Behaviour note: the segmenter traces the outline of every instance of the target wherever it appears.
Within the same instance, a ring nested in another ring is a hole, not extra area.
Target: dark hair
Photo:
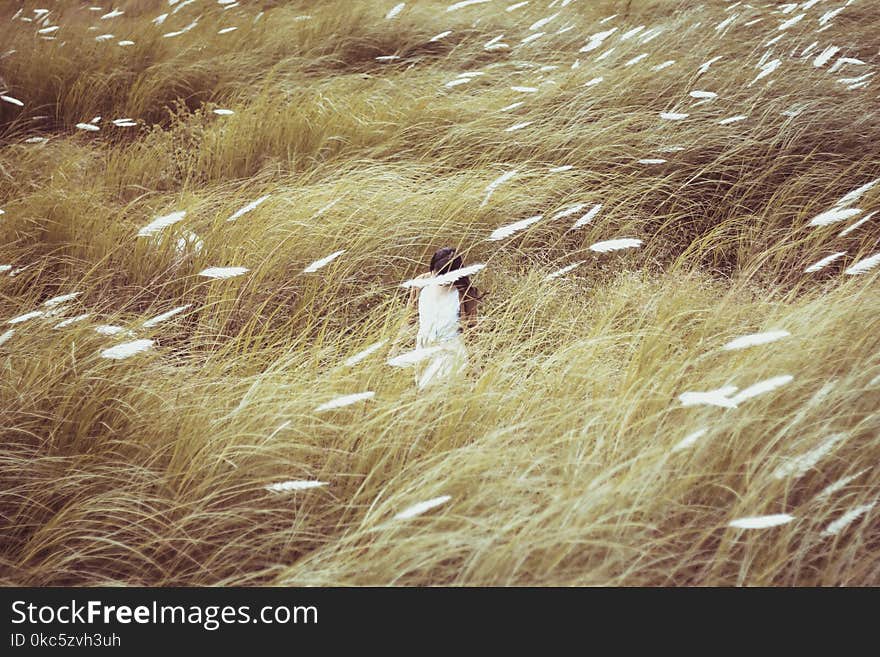
[[[453,247],[445,247],[436,251],[433,255],[430,262],[430,270],[436,275],[444,274],[453,271],[462,267],[462,258],[455,255],[456,251]],[[457,279],[454,283],[461,296],[462,300],[479,300],[483,296],[476,287],[471,284],[469,277],[465,276]]]

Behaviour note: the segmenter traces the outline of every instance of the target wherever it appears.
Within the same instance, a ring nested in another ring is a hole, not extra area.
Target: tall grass
[[[866,0],[850,4],[821,31],[820,17],[844,2],[821,2],[790,28],[777,30],[791,16],[776,8],[672,2],[535,2],[509,12],[501,0],[447,12],[447,3],[412,1],[392,20],[384,17],[396,2],[245,3],[230,10],[198,0],[156,24],[152,19],[173,9],[158,0],[118,1],[125,15],[105,21],[79,3],[56,3],[44,22],[31,22],[35,2],[0,9],[2,93],[25,104],[0,103],[0,281],[0,322],[40,309],[41,315],[1,327],[0,350],[0,576],[5,584],[851,585],[880,584],[878,499],[880,448],[880,266],[851,276],[845,270],[880,250],[877,218],[839,235],[880,203],[880,184],[850,204],[864,214],[825,226],[808,225],[852,190],[880,176],[880,122],[874,85],[838,81],[875,72],[877,18]],[[486,266],[474,282],[489,293],[467,342],[473,366],[467,377],[419,392],[410,371],[388,366],[388,358],[413,346],[415,335],[399,284],[424,270],[432,251],[447,244]],[[734,386],[739,390],[787,374],[786,384],[728,407],[682,404],[679,395]],[[736,350],[723,348],[737,337],[764,331],[788,331],[780,340]],[[729,525],[736,519],[778,514],[792,521],[760,530]],[[152,341],[150,348],[124,359],[101,357],[106,349],[135,340]],[[184,219],[148,237],[136,234],[156,217],[186,210]],[[622,237],[643,241],[640,247],[599,254],[590,245]],[[540,214],[542,219],[500,240],[488,240],[495,229]],[[246,267],[247,273],[223,280],[198,275],[208,267]],[[599,48],[581,53],[590,35],[618,26]],[[315,411],[340,396],[369,392],[348,406]],[[843,49],[822,67],[813,58],[830,44]],[[345,360],[379,341],[384,345],[351,366]],[[805,268],[838,251],[845,254],[810,274]],[[323,487],[271,487],[288,481],[328,482]],[[305,267],[343,249],[344,253],[313,273]],[[268,199],[230,223],[230,215],[265,195]],[[571,225],[597,203],[602,209],[576,230]],[[44,301],[72,291],[81,294],[53,308]],[[704,104],[688,94],[696,89],[718,94]],[[830,73],[839,56],[863,60]],[[807,453],[821,455],[802,473],[797,466]],[[779,67],[748,86],[773,58]],[[75,128],[100,116],[98,132]],[[36,30],[59,24],[49,41]],[[163,322],[144,322],[186,305]],[[584,212],[554,218],[577,203]],[[558,278],[548,274],[584,261]]]

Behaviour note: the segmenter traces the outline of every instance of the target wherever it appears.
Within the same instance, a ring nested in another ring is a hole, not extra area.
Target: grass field
[[[0,432],[0,582],[7,585],[880,585],[880,214],[880,118],[877,81],[880,19],[875,0],[809,0],[801,3],[648,0],[318,1],[118,0],[112,4],[27,0],[0,5]],[[466,336],[473,366],[469,375],[419,392],[411,370],[386,363],[415,344],[401,283],[423,272],[433,251],[448,244],[484,268],[473,280],[486,293],[477,327]],[[340,396],[374,392],[344,407],[316,410]],[[636,246],[603,251],[590,246],[626,237]]]

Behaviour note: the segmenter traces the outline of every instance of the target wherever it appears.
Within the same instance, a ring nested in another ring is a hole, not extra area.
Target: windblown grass
[[[880,294],[880,184],[880,122],[875,85],[877,16],[869,1],[827,0],[793,11],[717,1],[698,6],[669,0],[579,2],[494,0],[446,11],[451,2],[330,2],[245,3],[227,10],[208,0],[175,8],[160,0],[119,0],[123,15],[104,20],[80,3],[56,3],[34,23],[33,1],[0,8],[0,93],[22,103],[0,100],[0,361],[4,373],[0,387],[0,576],[7,585],[125,584],[880,585]],[[468,378],[418,392],[411,371],[387,363],[415,345],[400,284],[422,272],[433,249],[455,245],[470,264],[485,263],[474,282],[488,293],[468,342],[474,366]]]

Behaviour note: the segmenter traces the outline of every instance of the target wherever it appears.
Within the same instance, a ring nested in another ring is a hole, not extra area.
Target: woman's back
[[[419,325],[417,344],[419,348],[428,346],[436,343],[455,339],[460,333],[459,321],[460,301],[459,291],[452,285],[428,285],[421,289],[418,301]]]

